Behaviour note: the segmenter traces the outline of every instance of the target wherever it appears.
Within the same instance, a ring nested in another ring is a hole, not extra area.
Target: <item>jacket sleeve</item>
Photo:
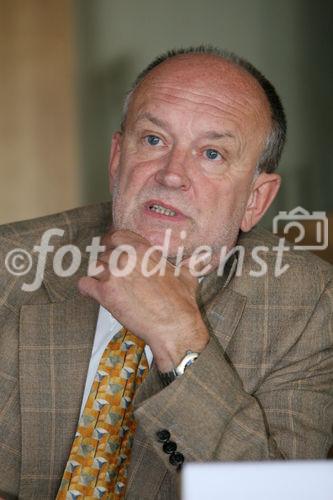
[[[213,334],[206,348],[192,366],[178,379],[165,388],[159,385],[157,372],[153,369],[137,398],[135,415],[148,440],[168,468],[174,470],[156,437],[156,431],[167,429],[186,461],[224,461],[247,460],[325,458],[332,442],[333,402],[333,388],[332,287],[327,287],[314,308],[298,341],[291,346],[286,356],[275,365],[252,395],[246,392],[240,378],[225,354],[217,338]]]

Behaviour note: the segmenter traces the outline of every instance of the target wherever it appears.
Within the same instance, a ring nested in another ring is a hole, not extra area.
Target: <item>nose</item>
[[[168,158],[168,161],[160,168],[159,168],[155,174],[155,180],[160,184],[166,187],[173,189],[181,190],[185,191],[189,189],[191,182],[185,167],[185,159],[180,157],[181,156],[174,153]]]

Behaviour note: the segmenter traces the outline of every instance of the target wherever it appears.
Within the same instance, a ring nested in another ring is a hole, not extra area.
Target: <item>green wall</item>
[[[272,214],[280,209],[287,210],[299,205],[311,210],[333,210],[331,191],[333,184],[333,155],[332,146],[333,124],[333,82],[331,21],[333,14],[333,2],[322,0],[315,3],[307,0],[205,0],[171,0],[165,1],[139,0],[76,0],[77,35],[79,56],[78,78],[82,180],[82,202],[90,202],[108,198],[107,171],[110,138],[112,133],[119,125],[122,96],[138,72],[155,56],[169,48],[204,43],[210,43],[233,51],[249,59],[272,81],[281,96],[287,112],[289,129],[288,142],[279,171],[283,176],[283,186],[278,199],[266,220],[267,225]]]

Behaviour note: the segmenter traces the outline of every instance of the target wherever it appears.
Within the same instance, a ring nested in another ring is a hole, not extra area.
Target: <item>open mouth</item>
[[[150,204],[148,208],[149,208],[150,211],[154,212],[168,216],[173,217],[177,215],[175,211],[168,208],[163,207],[162,205],[157,204],[153,203],[155,204]]]
[[[144,206],[146,213],[148,212],[152,216],[157,218],[166,219],[177,221],[184,221],[187,217],[179,209],[172,205],[167,203],[160,199],[152,199],[145,201]]]

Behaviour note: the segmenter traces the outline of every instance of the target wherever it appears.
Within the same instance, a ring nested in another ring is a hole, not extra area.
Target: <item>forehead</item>
[[[230,107],[231,112],[248,115],[256,120],[260,117],[261,124],[266,128],[270,127],[271,123],[269,103],[265,94],[259,83],[244,69],[215,55],[192,54],[173,57],[154,68],[137,87],[132,97],[128,112],[135,114],[143,105],[147,105],[156,98],[161,100],[171,98],[177,103],[177,101],[196,105],[199,110],[201,106],[210,106],[212,111],[216,109]]]

